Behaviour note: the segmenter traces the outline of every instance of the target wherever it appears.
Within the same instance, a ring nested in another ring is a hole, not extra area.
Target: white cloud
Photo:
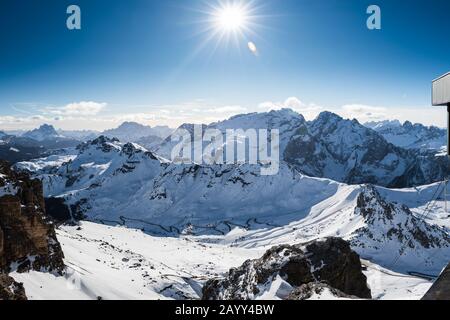
[[[315,118],[320,112],[324,110],[322,107],[312,103],[307,104],[302,101],[296,97],[289,97],[283,102],[275,102],[267,101],[262,103],[258,105],[259,111],[265,111],[280,110],[284,108],[288,108],[293,110],[301,114],[308,120]]]
[[[396,107],[374,106],[359,104],[350,104],[339,107],[326,108],[310,103],[305,103],[295,97],[289,97],[283,102],[265,102],[251,108],[238,105],[216,105],[203,100],[167,105],[153,105],[127,106],[113,105],[118,110],[130,110],[126,113],[112,113],[110,109],[107,115],[100,112],[106,108],[106,103],[88,102],[71,103],[61,107],[50,107],[40,106],[21,115],[10,115],[0,116],[0,130],[15,130],[19,129],[28,130],[36,127],[44,123],[52,124],[56,127],[69,130],[86,129],[104,130],[116,127],[127,120],[153,126],[160,125],[167,125],[174,128],[184,123],[203,123],[207,124],[223,120],[238,114],[253,112],[260,112],[290,108],[300,113],[308,120],[314,119],[320,112],[327,110],[336,113],[345,118],[350,119],[355,118],[361,122],[398,119],[403,122],[407,120],[428,125],[446,126],[446,116],[444,108],[434,108],[425,106],[419,107]]]
[[[301,109],[307,107],[304,103],[297,98],[295,97],[290,97],[286,99],[285,104],[284,102],[285,107],[290,108],[295,110],[296,109]]]
[[[34,115],[32,116],[0,116],[0,130],[25,130],[32,129],[44,123],[51,123],[55,119],[39,115]]]
[[[345,105],[341,107],[341,111],[339,112],[343,117],[351,119],[355,118],[359,120],[364,122],[371,121],[378,121],[387,119],[388,115],[387,112],[387,108],[383,107],[377,107],[359,104],[352,104],[350,105]]]
[[[289,97],[283,102],[273,102],[269,101],[259,104],[259,108],[268,111],[275,110],[279,110],[285,108],[289,108],[299,112],[306,110],[316,109],[320,109],[321,107],[313,103],[307,104],[303,102],[299,99],[296,97]]]
[[[91,116],[96,115],[102,111],[107,105],[106,103],[101,103],[90,101],[83,101],[71,103],[61,107],[47,107],[42,110],[43,112],[55,115],[66,116]]]
[[[205,112],[214,112],[223,114],[230,113],[242,113],[247,112],[247,108],[241,106],[237,106],[237,105],[235,106],[228,106],[212,108],[205,110]]]

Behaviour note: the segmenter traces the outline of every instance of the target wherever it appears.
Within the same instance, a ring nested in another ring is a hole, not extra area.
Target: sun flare
[[[220,49],[231,49],[241,54],[242,50],[249,52],[253,55],[258,56],[259,51],[256,45],[258,41],[262,39],[258,31],[268,26],[262,24],[262,18],[271,17],[263,13],[263,7],[259,0],[204,0],[205,8],[198,9],[198,12],[202,14],[202,18],[198,20],[200,26],[198,34],[205,37],[196,50],[200,51],[204,48],[210,49],[210,58]]]
[[[244,7],[234,4],[233,5],[229,5],[225,7],[219,8],[215,14],[215,22],[219,28],[225,31],[237,31],[245,27],[246,22],[248,18],[247,12]]]

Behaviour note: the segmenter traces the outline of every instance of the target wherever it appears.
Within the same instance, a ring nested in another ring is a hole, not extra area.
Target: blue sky
[[[421,1],[309,0],[267,0],[241,1],[250,7],[248,30],[242,30],[244,35],[234,42],[217,41],[217,37],[205,42],[210,33],[204,31],[211,28],[211,6],[220,6],[215,0],[142,0],[120,1],[92,0],[3,0],[0,4],[0,129],[29,128],[48,121],[59,127],[72,128],[109,128],[124,120],[132,120],[154,125],[159,123],[175,126],[183,122],[210,122],[241,112],[259,111],[287,106],[313,117],[322,110],[331,110],[348,117],[356,117],[362,121],[390,118],[408,119],[444,126],[445,111],[430,107],[430,81],[450,69],[450,44],[448,40],[450,3],[446,0]],[[76,3],[81,9],[82,30],[70,31],[66,28],[66,7]],[[371,31],[366,28],[366,9],[372,3],[381,7],[382,29]],[[258,56],[251,53],[247,47],[248,40],[257,46]]]

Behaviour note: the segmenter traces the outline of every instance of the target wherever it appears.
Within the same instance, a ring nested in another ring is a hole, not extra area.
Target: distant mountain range
[[[173,129],[166,126],[160,126],[152,127],[133,122],[125,122],[117,128],[109,130],[104,131],[102,135],[112,138],[117,138],[121,141],[126,142],[134,142],[139,144],[145,147],[150,150],[152,150],[156,147],[166,138],[173,132]]]
[[[113,138],[117,138],[122,141],[127,142],[136,142],[141,139],[151,136],[159,138],[164,139],[170,135],[173,130],[166,126],[162,126],[152,127],[133,122],[124,122],[118,127],[114,129],[103,131],[102,135]]]
[[[421,124],[413,124],[407,120],[403,125],[397,119],[392,121],[369,122],[364,125],[374,130],[380,134],[389,142],[397,146],[409,149],[434,150],[439,150],[446,149],[447,145],[447,130],[432,126],[428,127]]]
[[[371,183],[392,187],[402,187],[426,184],[441,180],[450,174],[448,158],[439,154],[446,144],[446,130],[406,122],[402,125],[397,121],[374,122],[363,125],[355,120],[346,120],[330,112],[323,112],[314,121],[306,121],[303,116],[289,109],[265,113],[255,113],[236,116],[224,121],[204,126],[204,129],[213,128],[224,132],[228,129],[280,129],[280,153],[283,160],[294,166],[301,172],[311,176],[328,178],[345,183]],[[176,143],[169,136],[174,130],[164,126],[152,127],[132,122],[126,122],[116,128],[101,133],[93,131],[57,131],[52,125],[43,125],[38,128],[24,133],[19,137],[0,132],[0,157],[13,162],[28,160],[54,152],[59,149],[78,146],[83,141],[92,140],[101,135],[110,138],[116,138],[123,143],[130,142],[136,143],[167,159],[171,159],[171,152]],[[185,124],[175,131],[183,129],[193,131],[193,125]]]
[[[43,141],[56,139],[60,139],[64,138],[62,135],[58,134],[53,126],[47,124],[43,124],[43,125],[36,129],[26,132],[22,135],[22,137],[32,139],[38,141]]]
[[[283,160],[294,166],[301,172],[310,176],[328,178],[341,182],[354,184],[363,183],[373,183],[379,185],[393,187],[401,187],[421,185],[443,180],[450,172],[450,163],[447,157],[439,154],[433,146],[437,147],[435,131],[441,135],[446,133],[440,129],[423,127],[421,131],[411,131],[411,135],[425,134],[421,140],[422,145],[430,148],[416,148],[417,144],[408,144],[408,147],[402,147],[390,142],[379,132],[361,124],[356,120],[346,120],[331,112],[323,112],[314,121],[306,121],[303,116],[289,109],[264,113],[258,113],[235,116],[227,120],[204,127],[218,129],[224,133],[228,129],[245,129],[253,128],[276,129],[280,130],[280,154]],[[159,155],[170,159],[172,150],[178,142],[173,142],[170,138],[166,140],[152,150]],[[175,131],[182,130],[193,131],[193,125],[185,124]],[[407,127],[397,133],[402,137]],[[417,124],[414,128],[420,128]]]
[[[28,131],[16,131],[6,132],[0,131],[0,158],[13,163],[24,161],[48,155],[56,152],[61,149],[75,147],[84,141],[93,140],[102,134],[112,138],[118,138],[123,141],[132,142],[136,142],[150,149],[160,144],[172,131],[169,127],[163,126],[151,127],[132,122],[126,122],[115,129],[107,130],[103,132],[91,130],[56,130],[52,125],[44,124],[38,128]]]

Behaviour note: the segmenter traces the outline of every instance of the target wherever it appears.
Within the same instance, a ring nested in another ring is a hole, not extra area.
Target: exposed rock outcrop
[[[248,260],[241,267],[232,269],[223,279],[217,279],[209,280],[203,288],[203,299],[208,300],[248,300],[255,299],[265,291],[275,279],[279,276],[291,286],[295,288],[315,282],[325,282],[331,287],[339,290],[348,295],[352,295],[361,298],[371,298],[371,292],[367,285],[366,277],[362,272],[359,256],[351,250],[347,242],[339,238],[328,238],[325,240],[312,242],[305,245],[283,245],[275,247],[267,251],[262,258],[254,260]]]
[[[8,272],[12,267],[19,272],[24,272],[30,270],[44,270],[52,272],[62,273],[64,269],[63,254],[55,233],[54,226],[45,215],[45,207],[41,181],[31,179],[24,173],[18,173],[11,170],[8,162],[0,161],[0,270]]]
[[[27,300],[24,287],[21,283],[17,283],[14,279],[7,275],[2,273],[0,273],[0,300]]]

